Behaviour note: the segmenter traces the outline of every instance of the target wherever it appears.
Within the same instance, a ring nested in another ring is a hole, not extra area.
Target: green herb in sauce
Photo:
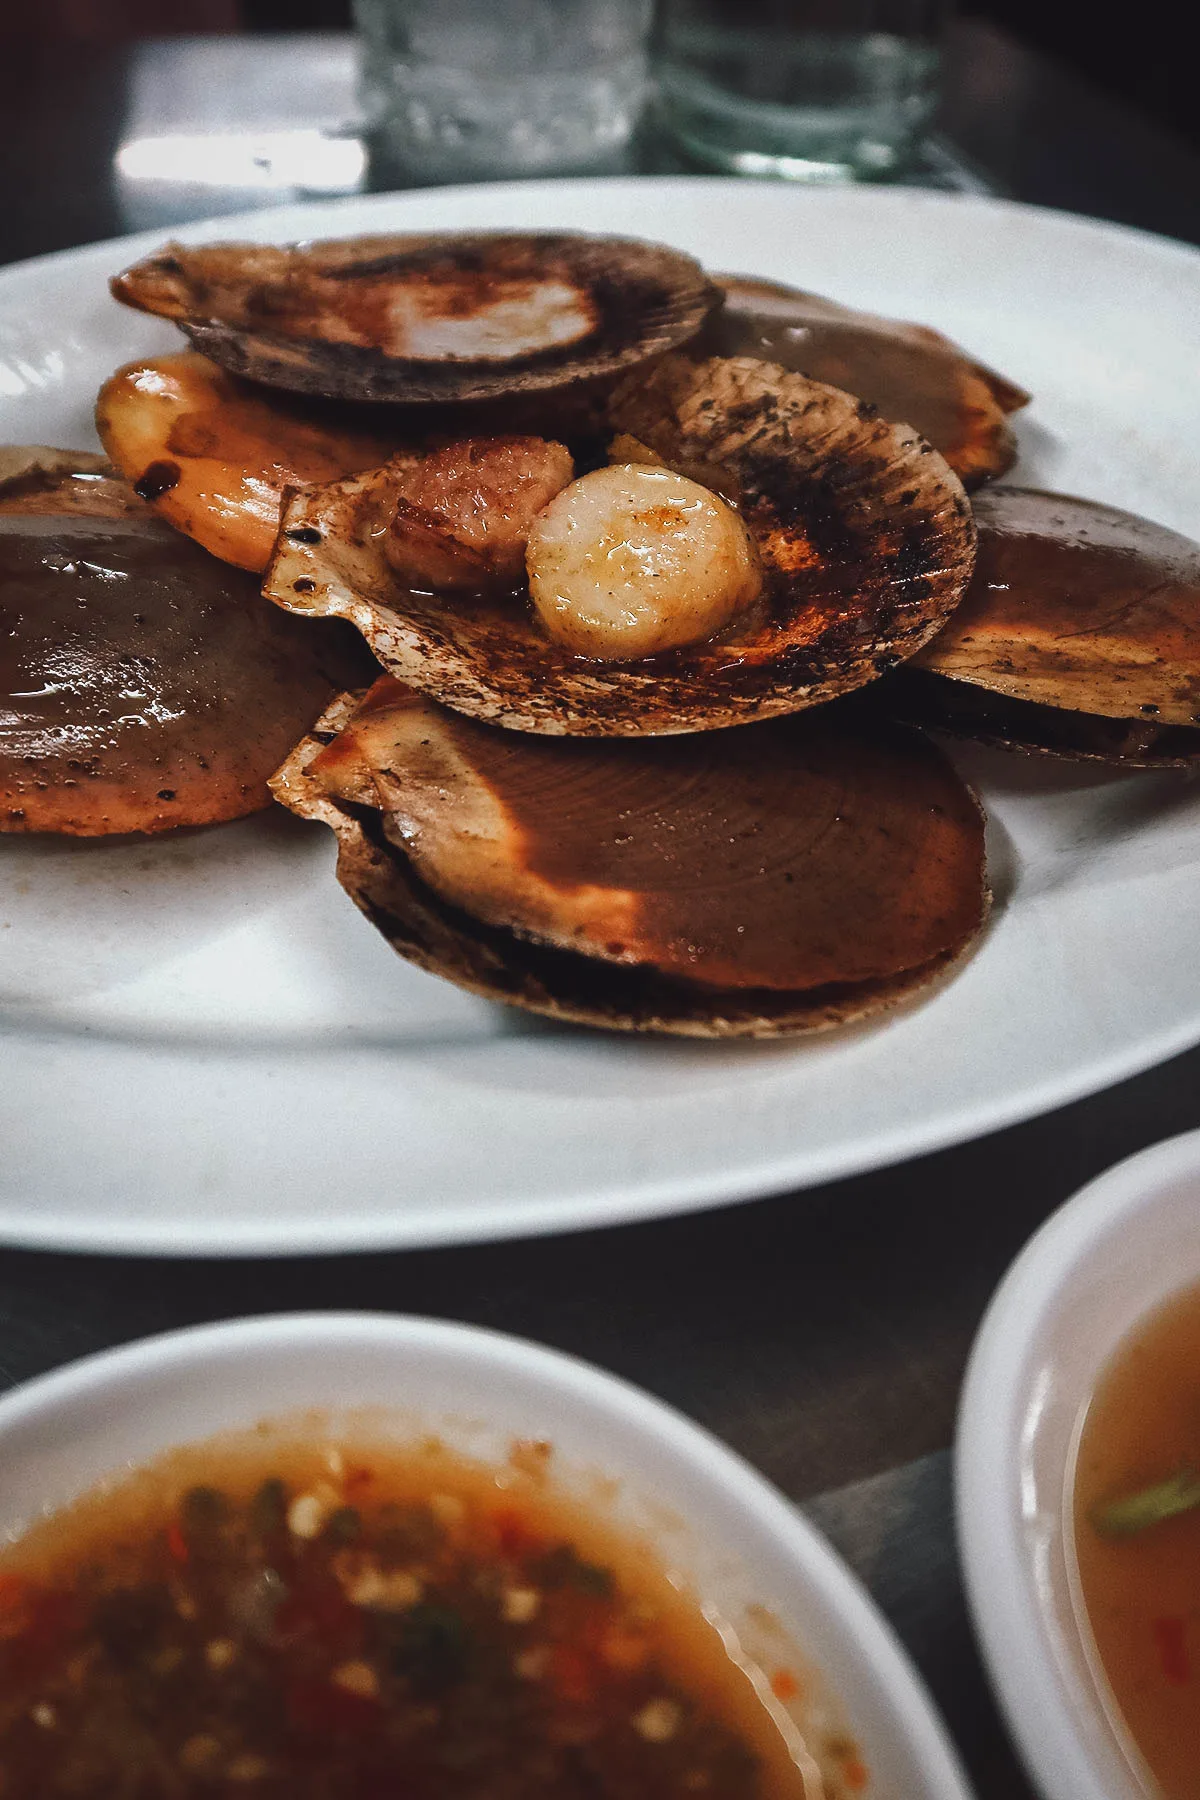
[[[1092,1507],[1089,1517],[1094,1527],[1104,1537],[1118,1538],[1135,1536],[1167,1520],[1200,1508],[1200,1473],[1184,1467],[1165,1480],[1124,1497]]]

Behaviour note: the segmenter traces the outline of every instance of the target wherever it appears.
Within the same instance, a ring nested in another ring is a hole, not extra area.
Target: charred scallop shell
[[[274,792],[294,812],[329,823],[339,838],[338,879],[402,956],[472,991],[571,1022],[706,1037],[779,1035],[837,1025],[890,1006],[937,981],[976,937],[986,914],[982,815],[950,764],[917,733],[820,715],[776,721],[731,736],[597,743],[514,735],[454,715],[385,676],[364,700],[343,696],[274,778]]]
[[[1183,765],[1200,758],[1200,545],[1172,530],[1101,503],[1029,490],[998,488],[976,499],[979,546],[977,568],[961,607],[945,628],[889,686],[904,715],[968,737],[1029,751],[1149,767]]]
[[[85,453],[39,452],[8,459],[7,479],[0,479],[0,830],[89,836],[160,830],[236,818],[271,804],[266,779],[335,692],[363,668],[360,648],[349,635],[287,619],[260,599],[253,578],[218,562],[164,524],[99,459]]]
[[[737,276],[715,276],[725,303],[711,318],[697,344],[703,352],[762,357],[852,393],[875,405],[887,420],[910,425],[933,444],[968,488],[1008,471],[1017,458],[1016,440],[1007,416],[1028,404],[1030,396],[934,329],[877,316],[781,284]]]
[[[263,592],[290,611],[351,619],[392,674],[458,711],[521,731],[606,736],[679,733],[747,723],[819,704],[861,685],[916,652],[942,625],[964,591],[974,556],[974,526],[963,488],[941,458],[910,429],[888,425],[853,397],[752,359],[670,357],[619,385],[608,406],[609,431],[631,434],[669,466],[720,489],[736,503],[756,545],[766,577],[763,596],[735,628],[716,639],[639,661],[611,664],[587,660],[551,642],[520,595],[481,595],[470,602],[400,586],[380,547],[390,491],[388,469],[298,493],[291,499]]]
[[[198,349],[231,372],[279,388],[345,400],[416,402],[479,400],[551,388],[617,373],[672,348],[696,333],[717,297],[696,261],[670,248],[630,239],[562,233],[440,234],[370,237],[280,246],[244,244],[170,245],[114,278],[113,293],[125,303],[176,320]]]

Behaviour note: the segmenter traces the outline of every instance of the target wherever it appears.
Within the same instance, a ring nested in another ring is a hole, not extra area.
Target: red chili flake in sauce
[[[1164,1675],[1169,1682],[1178,1685],[1185,1685],[1191,1679],[1191,1665],[1187,1647],[1186,1622],[1184,1618],[1176,1616],[1164,1616],[1152,1621],[1152,1630],[1160,1666]]]
[[[385,1471],[308,1459],[297,1473],[259,1465],[233,1480],[165,1491],[160,1513],[143,1500],[105,1529],[103,1504],[97,1500],[86,1531],[45,1560],[0,1573],[0,1778],[4,1794],[39,1800],[205,1800],[217,1793],[253,1791],[254,1800],[398,1800],[494,1800],[506,1793],[532,1800],[650,1800],[702,1791],[705,1800],[804,1800],[804,1782],[775,1723],[710,1627],[660,1575],[650,1586],[571,1538],[569,1514],[533,1492],[496,1505],[483,1471],[452,1493],[444,1465],[415,1500],[411,1473],[392,1500]],[[845,1800],[856,1788],[839,1751],[827,1783],[831,1800]],[[774,1676],[777,1697],[791,1698],[798,1684],[785,1669]]]

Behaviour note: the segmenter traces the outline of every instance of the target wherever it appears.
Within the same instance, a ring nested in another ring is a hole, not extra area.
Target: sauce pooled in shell
[[[56,478],[55,489],[0,505],[0,829],[90,835],[159,830],[235,818],[270,805],[267,778],[312,723],[333,692],[368,662],[350,636],[288,619],[262,600],[251,577],[217,561],[149,514],[121,484],[86,473]],[[57,494],[61,511],[45,510]]]
[[[1020,748],[1149,766],[1191,762],[1200,752],[1200,544],[1170,529],[1101,503],[1030,490],[997,487],[974,502],[980,541],[976,569],[961,605],[942,631],[894,681],[904,713],[971,736]]]

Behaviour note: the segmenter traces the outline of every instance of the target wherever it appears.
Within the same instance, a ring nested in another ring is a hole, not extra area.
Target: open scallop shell
[[[601,744],[515,737],[444,711],[386,677],[366,697],[342,696],[272,782],[277,797],[299,815],[327,822],[339,837],[338,878],[360,908],[404,957],[472,991],[564,1020],[612,1028],[707,1037],[770,1036],[831,1027],[893,1005],[932,984],[972,943],[986,915],[982,814],[950,764],[918,734],[822,715],[773,722],[719,743],[710,737]],[[762,958],[779,956],[781,974],[809,971],[807,985],[721,985],[704,974],[762,975]]]
[[[5,454],[0,479],[0,831],[48,831],[81,836],[150,832],[235,818],[271,804],[266,779],[336,691],[370,667],[360,645],[340,627],[305,627],[262,602],[253,578],[216,561],[157,519],[100,458],[84,453],[34,451]]]
[[[699,352],[762,357],[871,401],[886,419],[912,426],[943,455],[968,488],[1006,472],[1017,459],[1016,438],[1006,416],[1027,405],[1031,396],[932,328],[879,317],[782,284],[738,276],[713,277],[724,292],[724,305],[713,315],[696,344]]]
[[[695,260],[669,248],[631,239],[562,233],[443,233],[382,236],[278,246],[245,244],[169,245],[115,277],[112,292],[127,304],[176,320],[199,350],[230,371],[271,386],[344,400],[418,402],[488,399],[612,375],[670,349],[695,334],[717,297]]]
[[[1142,766],[1182,765],[1200,758],[1200,545],[1174,531],[1101,503],[1030,490],[1000,487],[976,499],[979,547],[976,571],[960,608],[941,632],[888,687],[905,714],[964,735],[1031,751]]]
[[[917,651],[943,624],[964,591],[974,557],[974,526],[963,488],[941,458],[910,429],[887,424],[852,396],[752,359],[691,360],[676,355],[620,384],[608,404],[609,429],[631,435],[681,472],[696,475],[734,500],[754,537],[767,575],[763,601],[734,630],[715,640],[635,663],[603,664],[577,657],[550,642],[521,596],[446,597],[402,588],[384,558],[379,530],[388,513],[387,469],[292,495],[263,591],[283,607],[311,616],[342,616],[357,625],[385,669],[457,710],[511,728],[541,733],[616,736],[679,733],[747,723],[816,705],[859,686]]]

